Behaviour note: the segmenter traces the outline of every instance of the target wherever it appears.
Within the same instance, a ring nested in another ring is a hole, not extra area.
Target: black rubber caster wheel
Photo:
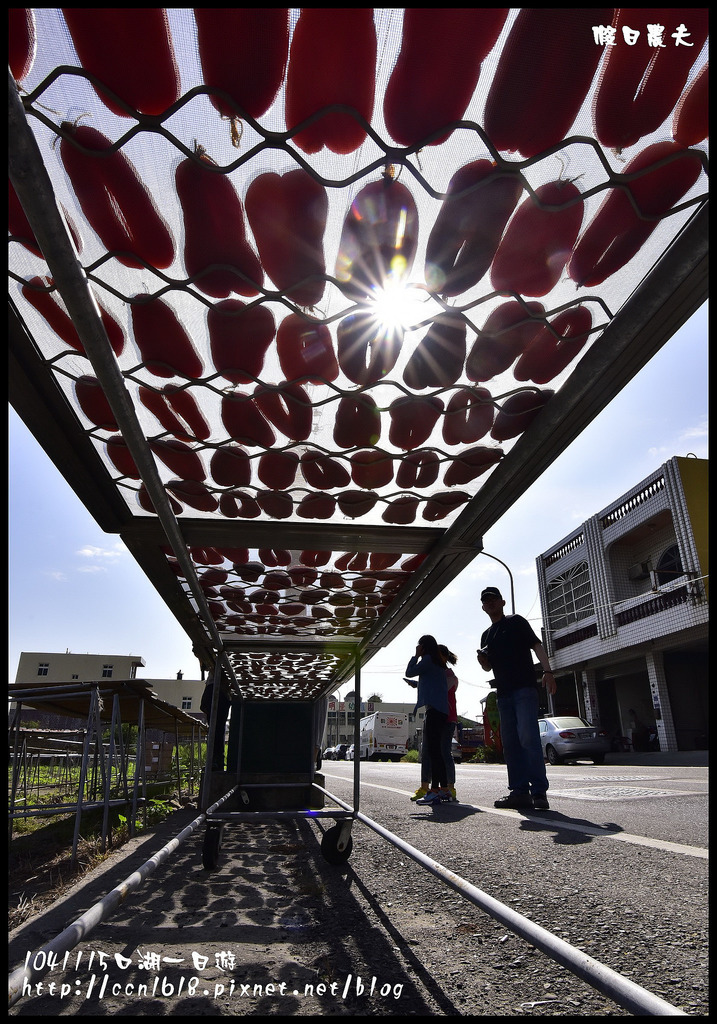
[[[340,850],[338,844],[342,830],[342,825],[336,825],[328,830],[323,836],[321,843],[321,851],[322,855],[327,862],[334,865],[340,865],[346,862],[350,857],[353,847],[353,840],[350,834],[344,848]]]
[[[203,866],[206,870],[211,870],[217,867],[219,860],[219,854],[221,845],[222,833],[222,825],[211,825],[207,827],[204,839],[202,856]]]

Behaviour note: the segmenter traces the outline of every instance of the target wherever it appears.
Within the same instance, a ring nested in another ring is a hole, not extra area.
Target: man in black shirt
[[[497,692],[497,701],[500,718],[502,746],[508,773],[509,795],[494,802],[494,806],[501,808],[548,810],[547,790],[548,784],[538,725],[539,706],[532,652],[536,655],[544,670],[542,682],[550,695],[555,693],[556,685],[545,649],[526,619],[518,615],[504,616],[505,601],[497,587],[486,587],[481,594],[482,607],[491,620],[491,625],[481,636],[481,647],[477,655],[479,663],[485,671],[493,671]]]

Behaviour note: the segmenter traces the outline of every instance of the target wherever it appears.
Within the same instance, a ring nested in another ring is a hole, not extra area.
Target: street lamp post
[[[510,581],[511,600],[512,614],[515,614],[515,606],[514,583],[512,574],[508,566],[503,561],[483,550],[480,552],[498,562],[505,568],[508,574]],[[550,715],[554,714],[554,700],[552,694],[547,694],[548,704],[548,711]]]
[[[495,556],[491,555],[483,549],[480,553],[495,560],[505,568],[508,574],[510,581],[511,602],[512,614],[515,614],[515,606],[514,583],[512,574],[508,566],[502,561]]]

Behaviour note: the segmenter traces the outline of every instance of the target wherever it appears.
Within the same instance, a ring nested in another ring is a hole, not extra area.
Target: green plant
[[[135,822],[135,829],[138,831],[146,827],[150,827],[162,821],[172,813],[172,809],[164,799],[158,798],[151,798],[146,803],[144,808],[138,812]],[[118,813],[119,826],[116,831],[119,838],[124,839],[129,835],[129,816]]]
[[[188,743],[179,745],[178,751],[179,757],[179,765],[180,771],[183,777],[188,778],[191,771],[198,772],[206,762],[207,743],[203,742],[199,744],[195,743],[193,747]],[[173,751],[172,760],[172,771],[176,770],[177,758],[177,748],[175,747]]]
[[[419,754],[417,750],[410,750],[400,759],[404,763],[419,763]]]
[[[467,763],[503,763],[503,758],[502,753],[492,746],[485,745],[478,748],[475,754]]]

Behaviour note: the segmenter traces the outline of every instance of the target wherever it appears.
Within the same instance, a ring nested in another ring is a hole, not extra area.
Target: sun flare
[[[375,287],[373,295],[369,302],[369,308],[376,319],[386,330],[409,330],[421,324],[427,317],[426,305],[428,297],[424,289],[407,283],[399,276],[389,276],[381,287]]]

